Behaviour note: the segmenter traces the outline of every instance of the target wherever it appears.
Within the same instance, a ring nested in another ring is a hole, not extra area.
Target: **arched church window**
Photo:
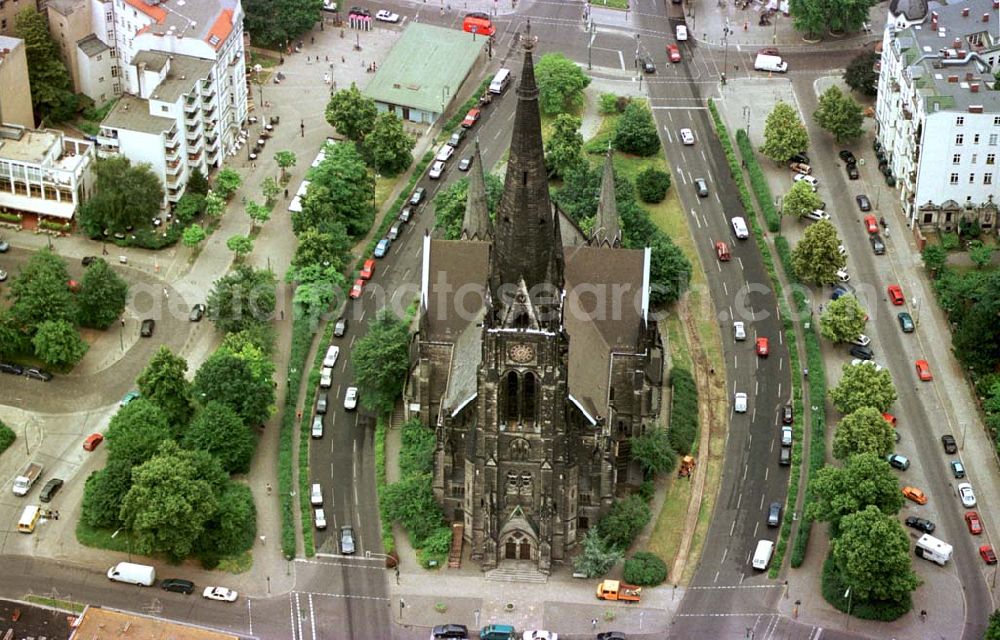
[[[537,420],[538,408],[537,396],[538,386],[537,378],[533,372],[527,372],[524,376],[522,420],[526,422],[533,422]]]
[[[507,479],[507,493],[516,493],[518,490],[518,476],[517,472],[513,471],[508,471],[506,475]]]
[[[533,483],[532,474],[529,472],[522,472],[520,476],[520,493],[526,495],[531,495],[533,488]]]
[[[506,421],[518,419],[518,408],[519,404],[518,399],[519,383],[518,374],[514,371],[510,371],[506,376],[501,399],[501,420]]]

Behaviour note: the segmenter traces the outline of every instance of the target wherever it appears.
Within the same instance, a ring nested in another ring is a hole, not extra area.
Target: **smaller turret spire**
[[[617,248],[622,244],[622,233],[617,210],[615,188],[615,179],[611,151],[609,147],[604,165],[601,188],[594,230],[590,241],[590,245]]]
[[[493,228],[489,215],[485,185],[484,170],[478,136],[475,141],[473,166],[470,172],[466,206],[461,234],[461,239],[477,241],[491,241],[493,237]]]

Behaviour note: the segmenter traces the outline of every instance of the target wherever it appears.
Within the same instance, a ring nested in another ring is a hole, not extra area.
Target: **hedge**
[[[389,211],[396,212],[401,210],[406,204],[417,183],[434,157],[434,151],[430,149],[416,165],[406,187],[393,203]],[[358,263],[368,258],[373,253],[375,246],[385,235],[391,225],[396,222],[397,218],[395,214],[388,214],[384,216],[377,232],[361,254]]]
[[[824,562],[821,580],[821,589],[824,599],[839,611],[847,613],[859,619],[889,622],[897,619],[912,609],[912,598],[908,592],[904,602],[882,601],[866,601],[855,598],[843,598],[847,590],[847,586],[841,579],[831,552]]]
[[[752,144],[746,131],[740,128],[736,133],[737,144],[749,175],[751,185],[758,204],[765,217],[769,231],[776,234],[780,229],[780,214],[775,208],[774,199],[764,174],[755,156]]]
[[[16,433],[0,420],[0,454],[1,454],[12,445],[16,438]]]
[[[310,318],[300,316],[293,307],[293,328],[289,356],[286,392],[279,436],[279,449],[278,488],[281,507],[281,537],[282,551],[287,560],[294,559],[296,550],[294,510],[292,493],[294,489],[292,481],[293,444],[298,393],[309,350],[311,346],[314,330]]]
[[[672,449],[681,455],[686,455],[691,453],[698,435],[699,417],[699,404],[697,387],[693,377],[688,369],[676,366],[671,369],[669,378],[671,386],[671,407],[669,427],[667,435]]]
[[[668,571],[666,564],[660,557],[648,552],[638,552],[625,561],[623,577],[625,582],[642,586],[655,586],[666,580]]]

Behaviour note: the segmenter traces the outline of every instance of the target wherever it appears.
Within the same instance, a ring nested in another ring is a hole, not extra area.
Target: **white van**
[[[685,25],[677,25],[675,29],[675,36],[677,41],[686,41],[688,38],[688,33],[687,29]]]
[[[757,545],[752,561],[753,568],[762,571],[767,569],[773,553],[774,543],[769,540],[760,540]]]
[[[107,576],[110,580],[119,582],[144,586],[152,586],[155,581],[156,575],[154,567],[150,566],[125,562],[120,562],[108,570]]]
[[[493,94],[502,94],[509,84],[511,77],[511,73],[509,69],[505,68],[501,68],[494,77],[489,86],[489,92]]]
[[[739,216],[732,218],[731,222],[735,234],[738,239],[747,239],[749,236],[748,228],[745,219]]]
[[[779,56],[761,54],[757,54],[754,65],[755,70],[781,73],[785,73],[788,67],[787,63]]]

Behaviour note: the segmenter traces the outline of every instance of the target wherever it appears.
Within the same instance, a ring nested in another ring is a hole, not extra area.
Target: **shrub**
[[[670,423],[668,438],[672,448],[680,455],[686,455],[691,453],[698,434],[699,408],[698,391],[694,380],[691,374],[687,369],[680,367],[673,367],[670,373],[671,394],[672,400]]]
[[[651,517],[650,508],[639,495],[631,495],[626,498],[617,500],[612,506],[611,510],[598,522],[597,531],[608,545],[620,549],[627,549],[641,530],[649,521]]]
[[[780,228],[780,215],[774,206],[774,200],[765,176],[755,156],[752,144],[745,130],[741,129],[736,132],[737,143],[745,166],[749,175],[752,188],[758,204],[764,215],[768,228],[772,232],[777,232]]]
[[[0,455],[16,440],[16,433],[1,421],[0,422]]]
[[[618,549],[611,547],[604,541],[596,530],[590,529],[583,540],[583,552],[573,560],[574,571],[586,575],[589,579],[607,573],[623,555]]]
[[[638,552],[624,562],[624,580],[629,583],[642,586],[654,586],[666,581],[668,571],[666,564],[660,557],[648,552]]]
[[[605,115],[613,115],[622,112],[624,108],[621,103],[621,98],[613,93],[602,93],[599,98],[599,102],[598,109],[600,114]]]
[[[663,200],[669,188],[671,183],[669,174],[654,167],[649,166],[637,175],[635,184],[637,193],[644,203],[657,203]]]
[[[646,503],[651,502],[655,494],[655,483],[651,480],[647,479],[641,483],[637,493]]]
[[[641,156],[652,156],[660,150],[660,143],[656,125],[648,107],[645,103],[636,101],[629,104],[616,123],[613,141],[613,146],[620,151]]]
[[[950,251],[957,249],[960,244],[960,239],[957,234],[949,232],[941,235],[941,245],[945,250]]]

